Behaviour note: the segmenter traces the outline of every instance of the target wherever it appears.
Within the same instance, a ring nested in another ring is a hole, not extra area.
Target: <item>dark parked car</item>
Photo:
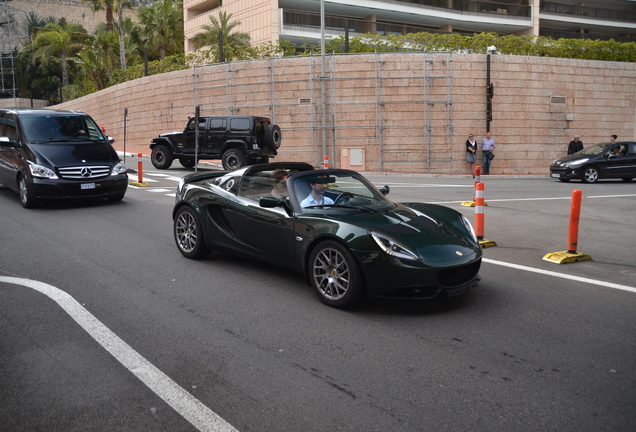
[[[579,179],[587,183],[593,183],[600,179],[615,179],[619,178],[625,181],[631,181],[636,175],[636,142],[619,142],[615,141],[597,144],[586,148],[572,155],[564,156],[554,161],[550,167],[550,176],[564,182],[574,179]]]
[[[269,162],[270,158],[276,156],[282,139],[281,131],[279,126],[271,123],[270,118],[251,116],[200,116],[197,124],[196,117],[190,118],[183,132],[176,132],[164,133],[153,139],[150,148],[152,149],[151,160],[154,166],[159,169],[168,169],[176,157],[183,166],[189,168],[195,165],[195,159],[221,159],[225,170],[237,169],[250,164]],[[196,150],[197,131],[198,129],[198,150]]]
[[[103,198],[115,201],[123,199],[127,189],[128,179],[125,167],[112,145],[113,138],[105,136],[91,117],[85,113],[74,111],[61,111],[41,109],[0,109],[0,183],[19,192],[22,205],[27,208],[35,206],[43,200],[54,199]]]
[[[428,299],[441,295],[453,296],[464,293],[470,287],[477,286],[482,252],[470,222],[457,211],[444,206],[412,202],[397,204],[387,199],[388,186],[378,190],[358,172],[340,169],[316,170],[306,163],[273,163],[255,165],[234,171],[195,173],[183,177],[178,186],[173,214],[173,230],[177,247],[186,258],[200,258],[212,251],[230,252],[301,272],[324,303],[336,307],[344,307],[354,304],[364,296],[398,299]],[[285,170],[289,177],[282,183],[276,183],[279,170]]]

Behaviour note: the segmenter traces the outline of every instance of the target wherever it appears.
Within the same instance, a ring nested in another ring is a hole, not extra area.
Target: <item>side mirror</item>
[[[17,146],[17,142],[13,139],[9,137],[3,136],[1,137],[0,138],[0,146],[7,147],[13,147]]]
[[[114,137],[110,136],[108,136],[106,137],[108,142],[111,144],[113,144],[115,141]]]
[[[388,195],[390,191],[390,187],[387,185],[384,186],[384,187],[380,189],[380,191],[384,196]]]

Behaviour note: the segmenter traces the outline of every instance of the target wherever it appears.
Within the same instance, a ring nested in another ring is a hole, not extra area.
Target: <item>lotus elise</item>
[[[213,251],[228,253],[259,260],[300,272],[325,304],[335,307],[349,307],[366,296],[393,299],[430,299],[440,295],[456,296],[477,285],[482,257],[482,252],[471,224],[460,212],[444,206],[414,202],[395,203],[388,199],[389,186],[378,188],[356,171],[337,169],[316,170],[307,163],[279,162],[249,166],[238,170],[187,174],[179,183],[173,213],[174,239],[181,254],[188,258],[201,258]]]

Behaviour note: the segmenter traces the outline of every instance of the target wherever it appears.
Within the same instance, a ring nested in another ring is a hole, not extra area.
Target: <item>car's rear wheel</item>
[[[35,192],[32,184],[27,180],[25,176],[21,175],[18,181],[18,187],[20,198],[21,203],[24,208],[32,208],[36,207],[39,203],[35,195]]]
[[[169,147],[165,145],[156,145],[152,150],[151,157],[151,161],[154,166],[158,169],[168,169],[171,165],[174,159],[174,157]]]
[[[198,217],[192,208],[185,206],[179,209],[174,219],[174,235],[175,241],[179,250],[185,257],[193,259],[200,258],[208,255],[210,251],[206,245],[204,238],[200,221]]]
[[[348,249],[339,243],[332,241],[324,241],[315,248],[311,254],[309,262],[310,282],[322,302],[333,307],[341,308],[353,305],[360,301],[363,293],[363,278],[355,258]]]
[[[245,154],[241,151],[237,149],[229,149],[223,154],[222,159],[222,165],[225,170],[235,170],[240,168],[246,165],[247,161]]]
[[[191,168],[195,166],[195,162],[194,158],[179,158],[179,161],[183,167],[187,168]]]
[[[265,146],[273,150],[277,150],[280,146],[282,141],[282,135],[281,130],[279,126],[274,124],[270,124],[266,129],[264,135],[264,142]]]
[[[585,167],[582,173],[582,181],[586,183],[592,183],[596,182],[599,178],[599,172],[597,168],[593,166]]]

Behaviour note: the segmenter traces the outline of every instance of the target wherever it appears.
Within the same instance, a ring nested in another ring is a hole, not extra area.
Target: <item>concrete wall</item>
[[[374,171],[456,174],[469,174],[465,159],[465,142],[469,133],[474,133],[479,142],[486,132],[486,55],[438,54],[328,55],[326,84],[327,152],[334,166]],[[118,140],[123,140],[124,108],[128,108],[126,141],[128,145],[147,146],[158,133],[182,129],[188,116],[193,115],[196,103],[202,107],[202,114],[249,114],[271,116],[283,131],[283,142],[276,160],[296,160],[322,165],[320,66],[318,57],[297,57],[214,65],[142,78],[116,86],[55,107],[87,111]],[[510,175],[547,174],[550,162],[564,153],[574,134],[579,134],[585,145],[608,140],[610,134],[617,134],[620,139],[634,139],[636,132],[636,64],[630,63],[493,55],[491,59],[491,80],[495,86],[491,131],[498,146],[490,173]],[[363,151],[362,164],[351,165],[352,149],[356,157]],[[197,86],[195,101],[195,70]]]

